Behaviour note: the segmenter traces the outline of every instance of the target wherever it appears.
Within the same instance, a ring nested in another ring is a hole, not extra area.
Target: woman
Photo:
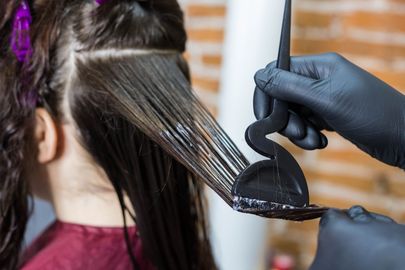
[[[173,142],[183,143],[180,139],[173,139],[174,130],[187,132],[177,118],[183,117],[185,122],[193,122],[190,87],[187,65],[182,56],[186,40],[182,13],[176,0],[150,0],[146,1],[122,0],[99,1],[87,0],[43,0],[21,1],[3,0],[0,7],[0,209],[1,213],[0,234],[0,264],[2,269],[125,269],[215,269],[205,225],[205,219],[200,185],[190,171],[195,160],[187,161],[176,155],[181,147],[173,147]],[[50,201],[54,207],[57,220],[19,258],[25,226],[30,212],[28,196],[31,192],[35,195]]]

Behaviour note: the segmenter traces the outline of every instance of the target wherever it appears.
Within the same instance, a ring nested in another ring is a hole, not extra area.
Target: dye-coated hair
[[[17,268],[25,227],[30,213],[29,200],[30,189],[27,180],[36,156],[33,135],[35,120],[34,109],[28,106],[26,101],[32,91],[38,91],[40,97],[37,106],[46,108],[58,123],[72,121],[77,129],[77,139],[107,174],[120,200],[123,213],[127,210],[123,200],[124,193],[128,195],[135,211],[134,219],[139,229],[146,255],[158,269],[188,270],[193,269],[216,269],[206,229],[204,206],[201,186],[185,161],[181,160],[161,145],[168,145],[148,127],[148,120],[143,117],[153,110],[155,117],[165,117],[158,102],[173,102],[174,110],[182,111],[176,104],[180,99],[172,94],[175,89],[191,90],[187,64],[181,55],[185,49],[186,36],[182,12],[176,0],[155,0],[145,1],[123,0],[110,0],[100,6],[92,0],[35,0],[27,1],[31,7],[33,19],[30,33],[33,46],[32,60],[27,64],[20,64],[10,49],[9,43],[13,16],[20,0],[2,0],[0,7],[0,263],[1,269],[13,269]],[[165,118],[166,123],[176,123],[176,119]],[[153,102],[147,99],[154,96],[158,99]],[[134,269],[138,265],[132,255]],[[132,252],[128,238],[129,256]],[[192,119],[193,115],[187,115],[187,119]],[[159,99],[160,94],[166,98]]]

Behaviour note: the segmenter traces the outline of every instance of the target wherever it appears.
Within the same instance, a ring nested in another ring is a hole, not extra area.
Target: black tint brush
[[[234,197],[234,209],[241,212],[251,213],[267,217],[294,220],[305,220],[319,217],[328,209],[309,204],[309,196],[308,189],[305,177],[299,165],[292,155],[285,149],[277,143],[266,138],[266,135],[283,130],[287,124],[289,114],[288,109],[288,104],[280,100],[272,99],[272,111],[269,116],[250,125],[245,132],[245,138],[250,147],[260,154],[269,158],[252,164],[239,174],[232,188],[232,194]],[[290,46],[291,12],[291,0],[286,0],[281,37],[280,45],[277,63],[277,68],[285,70],[290,70]]]

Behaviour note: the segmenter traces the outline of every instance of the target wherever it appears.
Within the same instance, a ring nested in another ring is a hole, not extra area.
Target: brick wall
[[[294,1],[293,54],[297,55],[318,53],[334,51],[341,53],[350,60],[384,80],[401,91],[405,90],[405,1],[395,0],[301,0]],[[354,146],[335,134],[328,133],[329,147],[324,151],[304,152],[288,143],[284,144],[295,154],[303,168],[308,179],[311,201],[333,207],[345,208],[355,204],[360,204],[371,210],[388,215],[401,222],[405,222],[405,174],[401,170],[382,164],[363,153]],[[316,248],[316,243],[318,220],[309,222],[297,223],[278,221],[272,221],[270,245],[277,251],[289,253],[295,255],[299,263],[298,269],[307,269],[313,258]]]
[[[179,0],[185,12],[186,26],[188,34],[188,40],[186,56],[189,62],[192,73],[192,83],[198,95],[215,116],[217,113],[217,106],[222,56],[222,46],[223,42],[226,10],[226,0]]]
[[[400,90],[405,90],[405,0],[300,0],[293,2],[294,7],[293,30],[293,54],[297,55],[318,53],[334,51],[342,54],[349,59]],[[309,152],[300,150],[287,141],[285,145],[297,158],[304,170],[308,181],[312,202],[340,208],[345,208],[355,204],[361,204],[370,210],[389,215],[401,222],[405,222],[405,174],[398,169],[381,164],[335,134],[328,132],[329,146],[326,150]],[[224,34],[224,16],[226,12],[226,0],[180,0],[186,13],[186,22],[189,38],[187,57],[191,67],[194,86],[198,94],[215,115],[217,109],[217,100],[220,76],[222,43]],[[307,269],[313,258],[316,248],[318,220],[304,223],[297,223],[272,220],[270,228],[269,247],[276,252],[292,254],[298,262],[297,269]]]

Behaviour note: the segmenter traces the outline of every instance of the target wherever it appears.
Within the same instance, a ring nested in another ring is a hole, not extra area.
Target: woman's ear
[[[58,129],[56,124],[49,112],[42,108],[37,108],[36,111],[35,139],[38,149],[38,154],[37,158],[38,162],[44,164],[50,162],[56,158],[58,146]]]

